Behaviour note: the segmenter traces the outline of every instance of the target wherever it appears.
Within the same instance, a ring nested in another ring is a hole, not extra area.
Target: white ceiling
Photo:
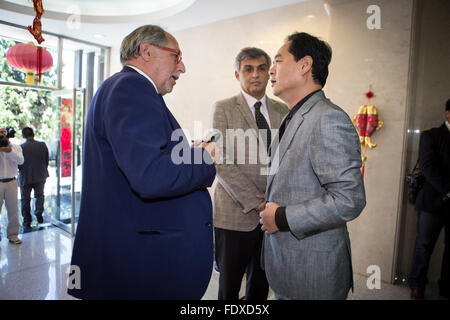
[[[183,0],[167,0],[170,6],[156,11],[154,13],[127,15],[122,12],[117,16],[106,16],[104,11],[98,15],[92,15],[93,11],[90,11],[91,15],[80,16],[76,14],[84,11],[83,4],[86,0],[57,0],[61,3],[64,2],[68,5],[65,7],[60,4],[57,8],[46,6],[46,0],[42,0],[45,11],[42,20],[42,30],[108,46],[118,46],[123,38],[136,27],[146,24],[158,24],[170,32],[189,28],[235,17],[306,1],[316,1],[314,0]],[[25,7],[24,3],[20,4],[21,0],[0,1],[0,20],[24,26],[33,25],[34,11],[29,6]],[[135,13],[137,7],[141,13],[147,10],[140,5],[142,0],[109,0],[110,3],[125,4],[132,8],[125,13]],[[68,11],[72,15],[58,13],[57,11],[68,7],[73,8]],[[89,0],[90,8],[94,8],[93,1],[104,4],[104,0]],[[100,39],[94,37],[95,33],[106,36]],[[153,2],[161,2],[161,0],[155,0]],[[79,5],[70,7],[75,3]],[[114,14],[112,11],[107,14]]]
[[[133,5],[132,7],[128,1],[118,0],[44,0],[44,10],[51,14],[60,13],[71,14],[74,6],[75,7],[79,8],[83,15],[100,16],[111,16],[138,15],[144,13],[151,13],[170,8],[175,8],[181,6],[187,7],[192,4],[196,0],[149,0],[133,0]],[[29,0],[4,0],[8,2],[25,7],[33,8],[33,3]],[[183,4],[187,2],[187,6]]]

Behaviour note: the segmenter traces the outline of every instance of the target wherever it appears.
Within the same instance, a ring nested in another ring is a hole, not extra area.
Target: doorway
[[[32,210],[33,220],[30,231],[20,228],[22,232],[39,230],[49,226],[56,226],[75,236],[81,197],[83,145],[84,128],[87,110],[93,94],[107,76],[108,70],[109,48],[53,34],[45,33],[43,47],[52,54],[53,67],[42,75],[42,80],[31,84],[25,83],[25,74],[6,63],[5,53],[9,48],[19,43],[24,43],[30,40],[30,35],[24,27],[0,22],[0,97],[0,125],[10,125],[17,131],[14,143],[21,145],[24,140],[20,139],[22,127],[29,126],[34,129],[36,140],[45,142],[49,151],[49,176],[45,185],[44,224],[38,224],[33,214],[35,200],[32,200]],[[7,216],[4,205],[0,216],[1,232],[6,232]],[[20,189],[19,192],[19,221],[22,221],[20,206]]]

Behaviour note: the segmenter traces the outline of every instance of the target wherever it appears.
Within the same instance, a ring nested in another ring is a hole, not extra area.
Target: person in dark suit
[[[32,217],[30,211],[31,191],[34,190],[34,196],[36,200],[35,209],[34,213],[37,219],[38,223],[43,223],[44,200],[45,202],[44,190],[46,179],[49,175],[48,171],[49,159],[49,152],[45,142],[42,142],[34,140],[34,133],[33,129],[29,127],[22,128],[22,137],[27,140],[21,145],[23,151],[24,163],[18,166],[19,168],[19,184],[21,192],[21,208],[23,219],[23,224],[24,228],[31,228]]]
[[[424,294],[427,281],[427,276],[430,259],[437,240],[442,228],[445,227],[445,246],[439,283],[440,295],[446,298],[450,297],[450,230],[450,161],[450,99],[446,102],[445,114],[447,121],[439,127],[425,131],[421,134],[419,146],[419,163],[425,179],[424,185],[418,193],[415,205],[418,210],[418,233],[416,238],[411,272],[409,280],[409,285],[411,289],[411,298],[415,300],[421,300],[425,298]]]
[[[207,187],[212,185],[216,171],[208,150],[211,144],[191,148],[178,123],[167,107],[162,96],[170,92],[185,69],[178,43],[174,37],[156,25],[146,25],[135,30],[125,37],[121,44],[120,55],[123,69],[106,80],[97,91],[88,110],[84,146],[82,193],[78,224],[71,262],[74,282],[69,283],[68,293],[75,297],[85,299],[200,299],[206,290],[211,276],[213,260],[212,205]]]

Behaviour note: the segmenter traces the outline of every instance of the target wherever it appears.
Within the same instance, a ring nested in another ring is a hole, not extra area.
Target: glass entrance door
[[[58,35],[45,33],[45,49],[50,52],[53,58],[53,67],[42,75],[41,82],[26,83],[26,74],[8,63],[5,53],[13,46],[29,41],[30,35],[26,27],[0,22],[0,125],[11,126],[17,131],[15,144],[24,142],[20,137],[21,130],[26,126],[32,127],[37,140],[45,142],[49,150],[50,163],[48,169],[50,175],[45,184],[44,223],[39,223],[34,215],[31,225],[20,229],[25,233],[39,230],[51,224],[58,226],[74,235],[76,228],[80,204],[82,180],[83,136],[86,110],[94,93],[109,73],[109,61],[110,49],[103,46]],[[4,205],[0,213],[0,227],[3,237],[8,222]],[[34,198],[31,202],[31,211],[34,212]],[[21,212],[19,208],[19,222],[22,223]],[[21,200],[19,189],[18,193],[20,209]]]
[[[61,228],[74,235],[78,219],[81,195],[82,171],[82,152],[85,121],[86,101],[86,90],[79,87],[79,89],[55,91],[53,95],[59,101],[60,109],[60,131],[58,135],[57,147],[55,161],[56,163],[55,172],[49,174],[53,179],[51,184],[54,188],[53,207],[54,208],[51,212],[51,222]]]

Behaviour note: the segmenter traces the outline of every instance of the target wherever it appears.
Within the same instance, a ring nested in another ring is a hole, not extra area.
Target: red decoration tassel
[[[38,83],[42,82],[41,81],[42,69],[42,48],[39,46],[37,46],[37,65]]]

